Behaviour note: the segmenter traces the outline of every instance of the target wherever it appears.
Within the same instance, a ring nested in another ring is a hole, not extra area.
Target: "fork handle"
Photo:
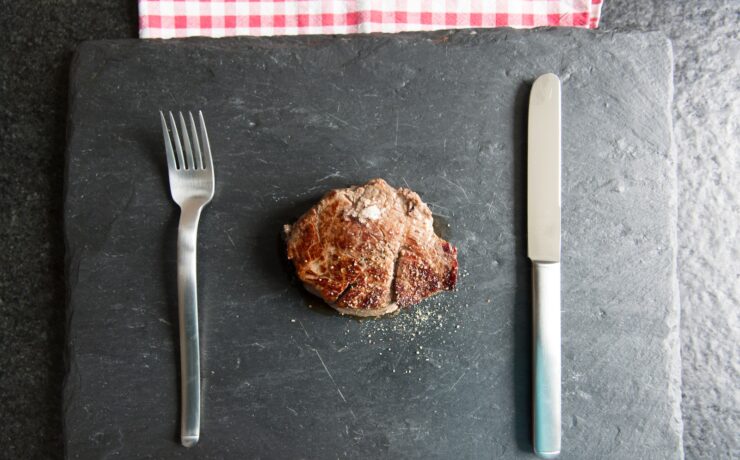
[[[202,206],[184,204],[181,209],[178,237],[177,255],[178,263],[178,300],[181,376],[181,444],[186,447],[192,447],[198,442],[200,433],[200,360],[197,293],[196,259],[197,232]]]

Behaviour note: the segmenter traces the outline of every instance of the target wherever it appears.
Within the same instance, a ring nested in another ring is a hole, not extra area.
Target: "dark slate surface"
[[[72,74],[65,225],[68,248],[69,326],[69,371],[65,388],[65,439],[69,458],[96,458],[113,454],[126,458],[513,458],[529,456],[530,360],[529,266],[524,251],[524,171],[527,94],[532,80],[541,73],[555,71],[563,79],[563,444],[567,458],[675,458],[681,455],[675,266],[675,162],[670,136],[671,58],[669,43],[659,34],[609,34],[546,30],[533,32],[494,31],[423,35],[214,40],[89,42],[80,48]],[[333,314],[301,290],[281,255],[279,226],[297,217],[327,189],[362,182],[377,175],[417,190],[439,216],[439,231],[459,247],[463,275],[458,292],[430,299],[417,309],[392,318],[362,322]],[[216,196],[201,220],[199,257],[204,404],[202,442],[192,450],[177,445],[178,423],[175,268],[176,207],[169,199],[157,109],[203,109],[208,123],[216,166]]]

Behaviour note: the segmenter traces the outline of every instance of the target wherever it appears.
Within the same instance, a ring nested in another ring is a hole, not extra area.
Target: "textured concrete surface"
[[[682,306],[681,334],[682,340],[684,443],[687,458],[740,458],[740,440],[740,347],[740,244],[737,239],[740,222],[740,56],[740,1],[664,1],[606,0],[603,28],[637,28],[662,30],[672,39],[675,58],[674,133],[678,159],[679,191],[678,222],[680,295]]]
[[[3,418],[0,440],[2,458],[58,458],[62,456],[61,393],[64,370],[63,357],[65,296],[63,279],[64,245],[62,233],[62,197],[69,61],[77,43],[85,39],[105,37],[136,37],[136,7],[133,1],[100,2],[93,0],[42,0],[30,2],[3,0],[0,4],[0,27],[3,36],[0,42],[0,195],[0,344],[0,414]]]
[[[5,31],[0,47],[0,151],[3,165],[0,171],[0,271],[0,335],[4,352],[0,358],[0,413],[5,417],[0,436],[4,456],[11,458],[57,458],[61,456],[62,357],[65,295],[63,286],[62,179],[65,132],[67,74],[74,45],[85,39],[136,37],[136,3],[132,0],[101,2],[93,0],[38,0],[33,3],[1,0],[0,29]],[[606,0],[601,29],[625,28],[662,29],[673,41],[676,68],[674,126],[679,163],[679,269],[682,312],[684,441],[687,458],[740,458],[737,431],[740,406],[738,391],[738,307],[740,303],[737,232],[738,220],[738,90],[738,1],[729,0],[676,1]]]

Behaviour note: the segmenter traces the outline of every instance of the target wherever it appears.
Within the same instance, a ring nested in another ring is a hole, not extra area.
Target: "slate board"
[[[65,387],[65,439],[68,458],[378,458],[530,458],[530,266],[525,253],[525,143],[528,91],[535,76],[555,71],[563,80],[563,313],[563,458],[674,458],[682,456],[675,245],[676,180],[670,118],[672,61],[669,41],[657,33],[603,34],[571,30],[497,30],[382,36],[105,41],[83,43],[74,62],[71,82],[65,216],[69,297],[69,370]],[[462,273],[458,291],[429,300],[415,310],[382,320],[359,321],[334,314],[302,289],[284,259],[278,233],[330,188],[362,183],[375,176],[417,190],[438,216],[437,228],[459,248]],[[158,109],[203,109],[213,146],[217,181],[216,196],[201,219],[199,253],[203,396],[202,440],[193,450],[179,447],[175,245],[178,211],[169,196]]]

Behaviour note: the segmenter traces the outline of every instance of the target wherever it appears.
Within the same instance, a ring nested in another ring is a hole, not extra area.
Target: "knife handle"
[[[542,458],[555,458],[559,455],[561,447],[561,336],[560,313],[560,263],[549,263],[533,262],[533,376],[534,380],[533,397],[534,401],[533,418],[533,441],[535,454]]]

